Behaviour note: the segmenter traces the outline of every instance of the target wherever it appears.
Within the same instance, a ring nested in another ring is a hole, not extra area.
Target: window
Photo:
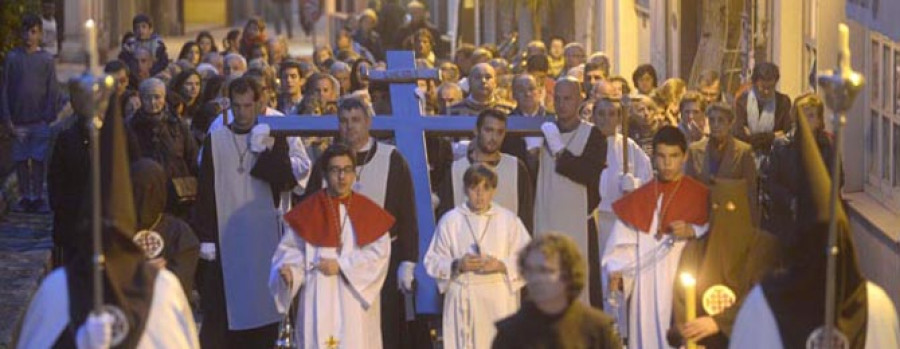
[[[865,134],[866,142],[865,167],[867,171],[866,178],[866,192],[893,210],[900,212],[900,42],[896,42],[873,32],[870,43],[867,82],[869,110]]]

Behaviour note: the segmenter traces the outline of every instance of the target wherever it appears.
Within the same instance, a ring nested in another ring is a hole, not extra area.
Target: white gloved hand
[[[620,185],[622,192],[627,193],[635,190],[640,187],[641,183],[640,179],[634,176],[634,175],[630,173],[620,174]]]
[[[76,337],[76,344],[78,349],[103,349],[110,348],[112,337],[112,326],[114,322],[114,317],[108,313],[104,312],[99,314],[91,313],[84,324],[77,330]]]
[[[413,292],[414,271],[416,264],[408,261],[405,261],[400,263],[397,271],[398,287],[401,291],[405,293],[409,293]]]
[[[435,209],[440,205],[441,200],[440,200],[439,196],[432,192],[431,195],[431,202],[434,210]]]
[[[250,138],[250,150],[255,153],[260,153],[267,149],[271,149],[274,145],[274,138],[270,136],[271,129],[268,124],[258,124],[252,128]]]
[[[545,122],[541,127],[541,129],[547,142],[548,147],[553,155],[556,155],[565,148],[561,138],[560,132],[556,124],[552,122]]]
[[[216,258],[216,247],[214,243],[201,243],[200,248],[200,258],[207,261],[214,261]]]
[[[541,137],[526,137],[524,138],[526,145],[526,150],[530,150],[542,147],[543,145],[544,139]]]

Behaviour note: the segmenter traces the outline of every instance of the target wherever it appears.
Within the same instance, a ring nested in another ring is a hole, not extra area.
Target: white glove
[[[416,264],[408,261],[400,262],[397,272],[398,283],[398,287],[402,292],[406,293],[410,293],[413,291],[414,271]]]
[[[214,243],[201,243],[200,248],[200,258],[207,261],[214,261],[216,258],[216,247]]]
[[[526,150],[530,150],[542,147],[543,145],[544,139],[541,137],[526,137],[524,138],[526,145]]]
[[[431,193],[431,202],[434,209],[436,209],[440,204],[440,198],[435,193]]]
[[[99,314],[91,313],[84,324],[77,330],[76,339],[77,348],[82,349],[105,349],[111,347],[112,326],[114,322],[113,316],[108,313],[104,312]]]
[[[563,144],[559,130],[556,124],[551,122],[546,122],[542,124],[541,129],[547,142],[548,147],[553,155],[556,155],[565,148],[565,145]]]
[[[270,128],[268,124],[258,124],[252,128],[250,138],[250,150],[255,153],[260,153],[267,149],[271,149],[274,145],[274,138],[270,136]]]
[[[641,183],[640,179],[635,177],[632,173],[620,174],[620,184],[622,192],[627,193],[635,190],[640,187]]]

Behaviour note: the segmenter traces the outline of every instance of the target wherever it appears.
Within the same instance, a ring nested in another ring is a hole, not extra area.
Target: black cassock
[[[586,306],[576,299],[561,314],[549,315],[542,312],[531,302],[526,302],[517,313],[497,323],[497,334],[492,345],[493,349],[539,349],[562,348],[590,348],[613,349],[622,348],[622,343],[614,328],[613,319],[599,310]]]

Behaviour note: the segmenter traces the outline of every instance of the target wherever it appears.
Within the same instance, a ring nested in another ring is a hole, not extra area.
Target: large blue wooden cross
[[[372,122],[371,134],[378,136],[394,136],[397,148],[409,164],[412,176],[418,225],[420,258],[424,258],[435,229],[435,219],[432,205],[428,165],[424,135],[451,136],[471,136],[476,124],[476,116],[423,116],[415,93],[417,79],[437,80],[439,75],[436,69],[416,70],[413,51],[389,51],[387,55],[389,71],[372,71],[369,77],[371,81],[389,82],[393,116],[374,116]],[[259,117],[260,122],[269,124],[272,131],[277,134],[307,136],[314,135],[325,136],[338,134],[338,121],[335,115],[314,116],[293,115],[288,117]],[[417,313],[441,313],[436,285],[419,264],[416,269],[417,291]],[[539,135],[541,125],[547,118],[509,117],[507,132],[528,135]]]

